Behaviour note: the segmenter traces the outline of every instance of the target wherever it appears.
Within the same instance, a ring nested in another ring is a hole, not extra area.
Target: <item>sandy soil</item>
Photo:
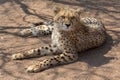
[[[120,0],[0,0],[0,80],[120,80]],[[32,23],[40,22],[41,21],[48,20],[52,19],[53,13],[52,11],[54,6],[69,7],[75,7],[80,8],[85,10],[87,12],[82,16],[95,17],[96,17],[102,20],[105,25],[108,34],[106,43],[102,46],[82,53],[79,56],[79,61],[76,62],[71,64],[56,67],[37,73],[29,73],[25,72],[25,68],[29,65],[34,63],[35,62],[40,60],[44,58],[35,58],[23,60],[11,60],[10,57],[13,53],[23,52],[30,49],[45,45],[49,43],[50,43],[50,37],[38,37],[34,38],[28,37],[24,38],[17,35],[17,33],[20,29],[24,29]]]

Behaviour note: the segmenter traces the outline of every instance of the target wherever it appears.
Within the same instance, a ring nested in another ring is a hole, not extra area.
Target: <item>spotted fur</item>
[[[71,9],[67,8],[69,9],[63,8],[65,9],[59,9],[55,10],[54,24],[54,28],[52,32],[52,41],[51,45],[46,46],[34,49],[31,50],[24,53],[13,54],[12,57],[14,59],[21,59],[33,57],[44,56],[49,55],[53,55],[53,56],[44,60],[39,62],[39,63],[31,65],[27,69],[28,72],[36,72],[41,71],[47,68],[49,68],[56,65],[64,64],[73,62],[77,61],[78,57],[78,53],[79,53],[82,51],[84,51],[91,48],[97,47],[103,44],[105,40],[106,36],[105,34],[106,34],[104,26],[102,22],[101,21],[94,18],[79,18],[81,12],[79,10]]]
[[[30,26],[30,28],[21,30],[18,34],[19,35],[24,37],[31,36],[41,36],[50,35],[52,32],[54,27],[53,26],[53,22],[49,21],[48,22],[44,22],[36,23]]]

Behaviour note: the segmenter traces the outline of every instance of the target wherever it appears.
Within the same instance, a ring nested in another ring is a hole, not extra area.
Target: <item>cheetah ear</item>
[[[62,8],[56,7],[54,9],[54,13],[57,14],[61,9]]]

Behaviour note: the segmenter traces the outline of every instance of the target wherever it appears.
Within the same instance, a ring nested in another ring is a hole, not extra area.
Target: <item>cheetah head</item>
[[[72,30],[77,26],[80,21],[80,13],[81,13],[80,9],[76,9],[66,8],[57,8],[54,10],[55,14],[54,21],[56,26],[59,30],[63,30],[68,31]]]

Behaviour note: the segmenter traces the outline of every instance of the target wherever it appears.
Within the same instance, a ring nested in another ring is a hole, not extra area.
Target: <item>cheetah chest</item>
[[[58,46],[59,46],[59,39],[61,36],[59,32],[55,31],[53,31],[52,36],[52,44]]]

